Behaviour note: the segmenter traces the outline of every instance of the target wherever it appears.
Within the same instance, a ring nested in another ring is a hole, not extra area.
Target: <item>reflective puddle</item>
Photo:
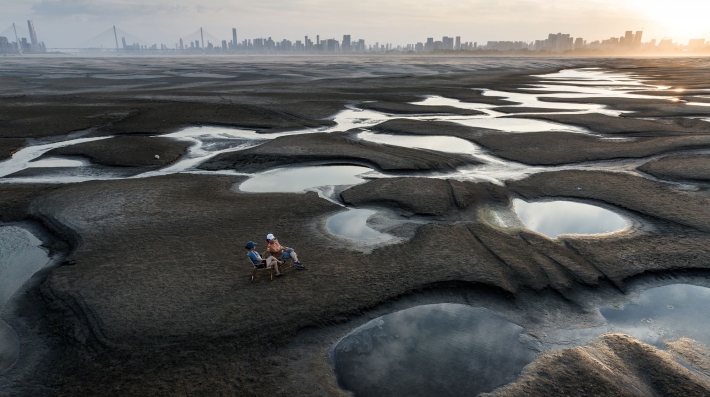
[[[80,167],[86,165],[83,161],[69,159],[52,157],[30,162],[27,165],[28,168],[48,168],[50,167],[55,168],[59,168]]]
[[[354,330],[334,345],[330,353],[340,385],[358,397],[383,396],[472,396],[489,391],[515,380],[525,365],[533,361],[536,354],[521,342],[527,335],[522,327],[501,318],[486,309],[456,304],[438,304],[419,306],[380,317]]]
[[[710,311],[706,308],[710,307],[710,288],[684,284],[676,284],[650,289],[642,293],[636,301],[627,304],[620,308],[607,307],[600,309],[601,314],[605,317],[611,330],[626,333],[646,343],[664,348],[663,341],[673,340],[683,337],[689,337],[710,347]]]
[[[23,228],[15,226],[0,226],[0,311],[15,292],[35,273],[44,267],[49,263],[50,259],[46,250],[41,247],[42,242],[31,233]]]
[[[513,202],[515,212],[527,228],[555,239],[560,235],[567,234],[600,234],[613,232],[625,229],[628,225],[627,221],[619,215],[606,209],[592,205],[569,201],[529,202],[517,198]]]
[[[463,102],[455,99],[438,96],[430,96],[425,99],[419,102],[411,102],[415,105],[436,106],[449,106],[462,109],[485,111],[487,109],[497,106],[488,104],[478,103]]]
[[[373,171],[372,169],[360,166],[342,166],[335,165],[331,166],[318,166],[291,168],[284,168],[267,171],[255,175],[241,184],[238,189],[245,192],[289,192],[300,193],[312,188],[337,185],[356,185],[366,181],[359,176]]]
[[[586,133],[586,131],[577,127],[549,122],[541,120],[536,120],[520,118],[506,117],[501,118],[457,119],[452,118],[446,120],[471,127],[494,129],[506,132],[519,132],[517,133],[532,132],[561,131]]]
[[[374,230],[367,225],[367,220],[376,213],[376,211],[367,209],[348,209],[345,211],[332,216],[326,221],[326,227],[329,232],[337,236],[352,240],[361,245],[373,245],[387,242],[394,239],[394,236]]]
[[[357,135],[358,138],[364,140],[372,142],[410,148],[426,149],[451,153],[478,154],[482,154],[483,150],[472,142],[459,138],[447,136],[429,136],[397,135],[383,134],[368,132],[362,132]]]
[[[42,242],[31,233],[23,228],[14,226],[0,226],[0,312],[2,312],[5,306],[10,299],[35,273],[51,263],[47,251],[41,247]],[[20,347],[20,343],[17,335],[8,324],[0,319],[0,373],[14,363],[18,356]]]

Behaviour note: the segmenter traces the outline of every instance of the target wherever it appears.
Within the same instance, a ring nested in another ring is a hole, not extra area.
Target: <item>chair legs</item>
[[[254,268],[251,277],[251,282],[253,283],[254,279],[255,280],[257,272],[260,269]],[[272,282],[274,278],[274,269],[272,268],[269,269],[264,269],[262,270],[267,270],[269,271],[270,279]]]

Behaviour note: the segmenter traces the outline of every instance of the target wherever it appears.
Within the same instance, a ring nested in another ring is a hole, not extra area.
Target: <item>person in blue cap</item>
[[[264,266],[268,269],[274,267],[276,272],[275,276],[282,276],[278,266],[280,262],[275,256],[271,256],[265,259],[256,251],[256,247],[258,244],[250,240],[246,245],[247,252],[247,256],[249,257],[253,264],[259,266],[259,265]]]

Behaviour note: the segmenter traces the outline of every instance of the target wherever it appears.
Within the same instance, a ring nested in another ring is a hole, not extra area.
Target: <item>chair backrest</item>
[[[248,262],[254,267],[256,268],[262,264],[260,263],[258,264],[254,263],[250,256],[247,255]]]

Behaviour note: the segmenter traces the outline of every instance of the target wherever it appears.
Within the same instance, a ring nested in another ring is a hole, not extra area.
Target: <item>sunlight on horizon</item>
[[[710,14],[710,1],[686,0],[676,0],[672,1],[664,0],[633,0],[635,11],[644,17],[652,20],[658,22],[660,26],[666,30],[667,37],[679,39],[702,38],[707,35],[709,29],[708,17]]]

